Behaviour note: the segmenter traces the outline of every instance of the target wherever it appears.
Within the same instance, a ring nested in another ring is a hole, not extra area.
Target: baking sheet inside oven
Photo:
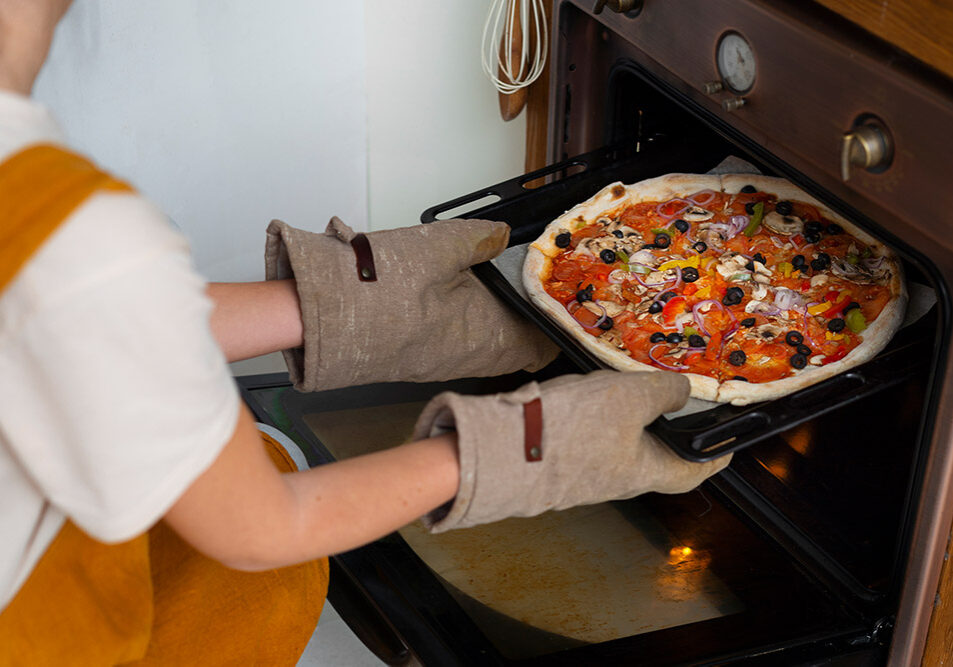
[[[797,575],[730,512],[716,503],[702,490],[687,494],[592,505],[525,518],[515,518],[441,534],[431,534],[417,521],[398,532],[495,648],[509,660],[520,660],[618,639],[636,637],[710,621],[723,622],[731,617],[750,630],[752,624],[746,617],[771,615],[779,599],[795,594],[792,589],[806,588]],[[409,442],[413,426],[426,400],[327,411],[321,401],[293,396],[302,423],[338,461]],[[760,564],[756,573],[744,564],[755,556]]]

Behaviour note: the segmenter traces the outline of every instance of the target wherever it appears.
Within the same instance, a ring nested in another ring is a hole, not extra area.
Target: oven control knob
[[[593,14],[599,14],[606,7],[615,12],[627,14],[631,17],[637,16],[643,8],[644,0],[597,0],[593,10]]]
[[[859,167],[876,173],[884,170],[890,165],[893,155],[892,142],[884,125],[875,119],[871,118],[856,123],[852,129],[843,135],[841,153],[841,177],[846,182],[850,176],[851,167]]]
[[[705,93],[709,95],[713,95],[720,92],[724,89],[724,84],[720,81],[711,81],[705,83],[703,88]]]
[[[732,97],[722,101],[722,108],[727,112],[731,112],[736,110],[740,108],[745,105],[746,101],[744,97]]]

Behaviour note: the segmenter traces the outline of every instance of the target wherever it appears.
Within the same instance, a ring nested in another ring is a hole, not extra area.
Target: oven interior
[[[385,643],[406,648],[388,654],[393,665],[412,653],[425,664],[762,664],[883,664],[889,647],[932,428],[938,384],[949,336],[947,288],[931,260],[879,223],[875,209],[856,210],[766,148],[681,93],[587,13],[570,6],[561,11],[561,32],[588,35],[587,79],[557,78],[552,152],[560,159],[547,169],[497,184],[427,210],[421,218],[482,217],[509,222],[512,247],[534,240],[548,222],[612,181],[634,182],[670,172],[708,172],[730,157],[740,158],[764,174],[785,176],[890,244],[902,255],[908,281],[932,296],[917,319],[903,329],[885,353],[914,350],[917,363],[901,363],[894,381],[867,390],[858,400],[839,402],[840,383],[815,397],[812,415],[735,452],[731,467],[693,492],[676,496],[656,495],[434,535],[415,524],[364,548],[334,558],[339,581],[354,586],[383,620]],[[278,377],[243,382],[244,397],[260,420],[274,423],[310,451],[313,463],[342,459],[405,442],[422,405],[440,390],[481,393],[513,389],[527,381],[593,369],[592,362],[528,307],[489,262],[474,269],[490,288],[549,332],[565,352],[541,373],[430,384],[390,384],[300,395]],[[562,53],[554,61],[570,74],[574,57]]]

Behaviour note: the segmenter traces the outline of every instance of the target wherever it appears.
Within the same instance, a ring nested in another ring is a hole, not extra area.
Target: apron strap
[[[102,190],[120,192],[133,191],[130,187],[100,170],[90,161],[74,153],[52,145],[41,144],[30,147],[12,156],[0,164],[0,262],[0,291],[6,286],[35,252],[66,218],[69,214],[93,193]]]

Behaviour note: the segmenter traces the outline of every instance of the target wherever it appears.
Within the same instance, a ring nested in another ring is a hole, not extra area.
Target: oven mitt
[[[415,425],[414,440],[430,437],[456,429],[461,478],[456,498],[423,519],[433,533],[477,525],[513,516],[533,516],[546,511],[627,498],[651,491],[670,494],[688,491],[729,464],[730,455],[708,463],[693,463],[680,458],[643,429],[660,414],[681,408],[689,396],[689,382],[683,375],[667,372],[621,372],[605,370],[583,375],[567,375],[541,383],[532,382],[511,393],[482,396],[467,396],[449,392],[438,395],[426,406]]]
[[[304,347],[283,352],[296,389],[314,391],[379,382],[402,381],[422,382],[504,374],[522,369],[534,372],[554,359],[558,349],[537,327],[500,302],[468,269],[471,265],[492,259],[506,248],[510,229],[505,223],[480,220],[451,220],[359,235],[335,216],[322,234],[299,230],[277,220],[269,224],[266,251],[266,279],[295,278],[300,299],[304,329]]]

